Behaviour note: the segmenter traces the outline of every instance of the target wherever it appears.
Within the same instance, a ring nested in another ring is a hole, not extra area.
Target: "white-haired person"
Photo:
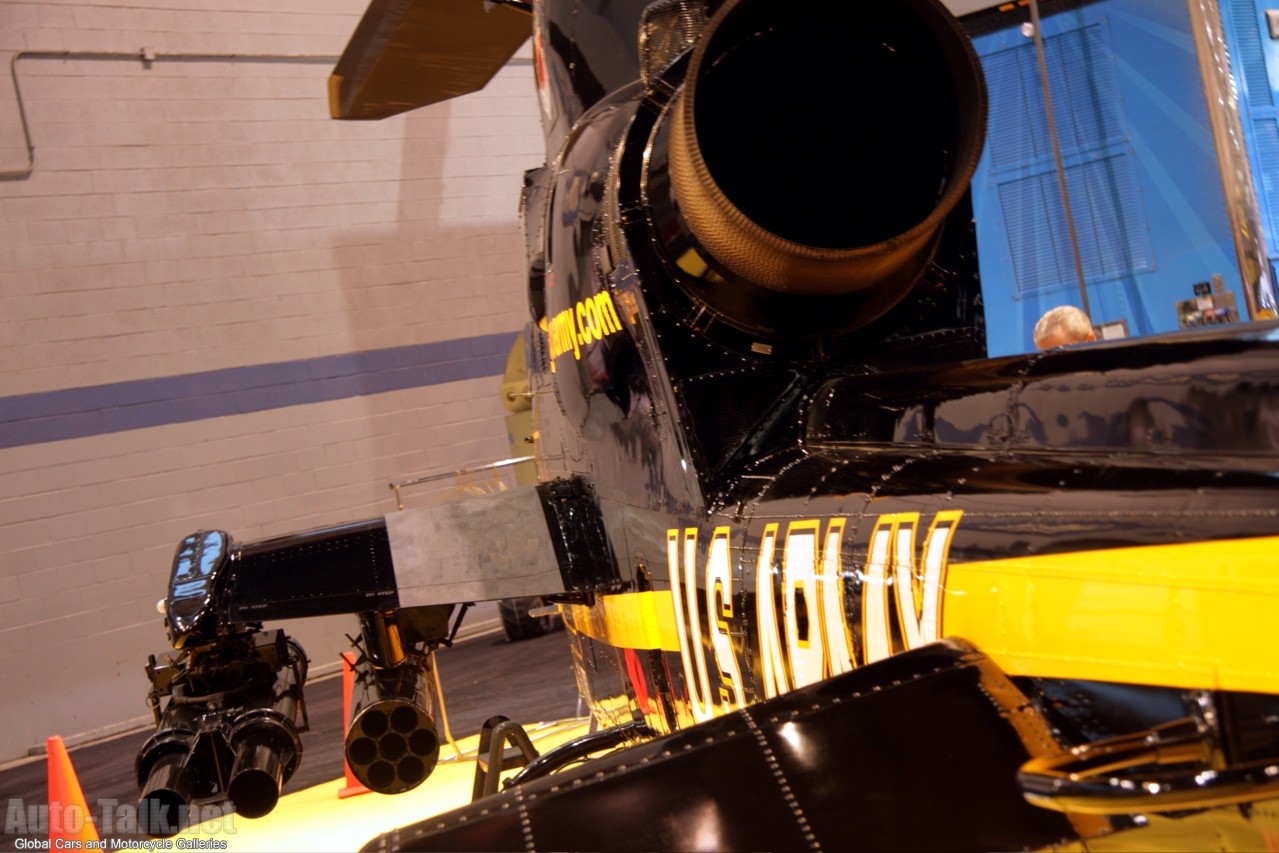
[[[1096,341],[1096,335],[1089,317],[1081,309],[1067,305],[1051,309],[1044,314],[1037,323],[1033,332],[1033,341],[1040,351],[1068,345]]]

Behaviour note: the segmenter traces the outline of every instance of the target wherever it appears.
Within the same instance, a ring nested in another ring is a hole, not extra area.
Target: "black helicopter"
[[[153,809],[227,800],[249,817],[269,813],[300,758],[305,653],[266,620],[338,613],[359,614],[361,655],[345,750],[352,770],[370,789],[397,794],[425,780],[440,751],[431,711],[432,651],[451,640],[468,602],[538,596],[559,605],[582,688],[601,730],[532,761],[503,792],[373,839],[373,849],[1105,849],[1108,844],[1267,847],[1279,827],[1279,681],[1270,622],[1279,589],[1279,325],[1253,324],[988,359],[969,187],[985,139],[986,97],[982,69],[960,25],[938,0],[542,0],[532,4],[374,0],[330,80],[334,117],[376,119],[482,87],[531,33],[548,159],[523,177],[531,319],[526,338],[539,484],[256,543],[202,530],[179,545],[166,602],[172,653],[148,665],[158,729],[137,757],[141,798]]]

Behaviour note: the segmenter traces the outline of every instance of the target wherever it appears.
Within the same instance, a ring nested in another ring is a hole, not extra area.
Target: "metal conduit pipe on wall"
[[[10,59],[10,72],[27,153],[27,163],[23,169],[0,171],[0,179],[9,180],[26,178],[34,172],[35,150],[22,96],[17,66],[20,60],[29,59],[51,60],[64,59],[102,61],[139,61],[146,67],[157,61],[183,61],[187,62],[218,61],[268,63],[335,64],[340,57],[336,55],[318,54],[265,54],[184,52],[162,53],[143,48],[135,52],[112,51],[26,50],[15,52]]]

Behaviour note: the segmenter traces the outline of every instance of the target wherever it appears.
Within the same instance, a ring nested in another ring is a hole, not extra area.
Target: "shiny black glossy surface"
[[[608,545],[607,535],[599,511],[598,501],[591,486],[579,478],[544,483],[538,487],[552,540],[564,579],[564,589],[569,593],[601,591],[620,588],[620,579],[617,567]]]
[[[548,0],[534,4],[535,36],[541,55],[538,82],[546,91],[543,97],[544,126],[550,151],[557,149],[573,126],[585,112],[608,94],[639,78],[639,59],[635,34],[641,13],[649,0],[617,0],[603,5],[582,0]]]
[[[857,366],[880,351],[895,361],[935,361],[981,353],[981,318],[967,202],[959,204],[915,293],[875,327],[852,334],[839,332],[860,309],[863,297],[787,297],[732,276],[718,278],[690,265],[698,249],[681,220],[667,170],[672,95],[684,82],[687,62],[680,60],[651,88],[621,87],[585,111],[561,152],[545,220],[535,198],[530,227],[545,239],[545,315],[552,346],[533,383],[553,387],[561,422],[548,409],[538,416],[545,440],[540,449],[553,475],[592,476],[601,496],[631,504],[637,485],[645,492],[644,505],[682,513],[704,504],[710,491],[736,476],[744,462],[773,447],[793,443],[796,418],[787,412],[815,379],[842,365]],[[623,332],[583,344],[570,360],[558,345],[556,318],[603,293],[611,294],[619,307]],[[848,80],[818,78],[808,84],[837,102],[850,95]],[[761,179],[783,166],[760,159]],[[878,343],[889,329],[895,333],[886,345]]]
[[[533,384],[544,396],[539,453],[552,476],[582,476],[594,485],[624,591],[654,591],[687,601],[685,651],[617,647],[577,631],[579,679],[604,720],[618,725],[639,716],[656,731],[672,731],[745,703],[765,701],[779,688],[768,666],[769,642],[781,643],[782,690],[830,674],[831,661],[798,662],[817,628],[820,610],[784,581],[783,539],[796,524],[824,531],[839,524],[840,596],[822,604],[821,625],[838,618],[854,668],[909,646],[900,616],[887,617],[872,645],[865,622],[872,543],[883,518],[917,517],[923,532],[940,517],[962,517],[947,545],[950,563],[966,565],[1196,542],[1238,542],[1279,534],[1275,393],[1279,377],[1274,325],[1093,346],[987,361],[968,204],[955,210],[913,295],[886,316],[851,334],[846,313],[861,310],[857,298],[786,299],[717,268],[686,225],[670,174],[671,110],[686,82],[687,61],[677,61],[646,91],[631,86],[596,98],[566,141],[544,226],[547,319],[606,293],[615,299],[623,329],[568,356],[552,342],[534,367]],[[1179,687],[1030,678],[1019,681],[1071,744],[1174,720],[1183,711]],[[794,180],[822,180],[822,150],[779,167]],[[713,542],[722,540],[729,556],[716,564],[732,594],[708,604]],[[1123,604],[1090,602],[1077,616],[1103,625]],[[742,695],[714,686],[717,667],[735,667]],[[702,663],[713,675],[705,691],[694,676]],[[675,578],[692,559],[691,588]]]
[[[210,630],[213,615],[210,609],[229,555],[230,541],[228,535],[221,531],[201,532],[186,537],[180,544],[175,555],[168,592],[165,604],[171,642],[178,649],[191,640],[208,639],[199,635]]]
[[[1027,748],[1006,720],[1009,710],[1000,700],[1017,692],[984,667],[980,656],[956,646],[937,646],[907,654],[654,741],[601,758],[581,769],[530,782],[436,819],[427,820],[375,839],[365,850],[920,850],[1000,850],[1042,847],[1076,835],[1066,817],[1029,806],[1009,778],[1027,757]]]
[[[526,172],[524,202],[531,319],[529,371],[545,517],[563,577],[562,601],[580,687],[600,724],[667,735],[380,839],[386,849],[1026,849],[1097,836],[1132,823],[1082,820],[1028,805],[1016,778],[1026,759],[1168,723],[1210,691],[1221,706],[1218,763],[1279,761],[1272,697],[1247,693],[1276,684],[1259,630],[1272,590],[1265,561],[1279,531],[1279,324],[1260,325],[988,360],[966,167],[975,144],[953,120],[981,112],[980,79],[959,87],[938,61],[972,53],[939,1],[795,4],[747,0],[708,3],[683,42],[700,54],[669,52],[642,77],[635,33],[646,0],[548,0],[535,6],[535,64],[547,142],[546,164]],[[398,608],[384,521],[245,545],[232,560],[222,621]],[[747,253],[802,239],[824,247],[890,246],[834,289],[791,251],[781,285],[724,258],[747,233]],[[774,56],[775,26],[820,23],[823,11],[865,16],[858,57],[839,56],[840,35],[810,58],[802,38]],[[693,228],[693,205],[716,205],[715,192],[730,195],[762,222],[745,229],[729,215]],[[678,106],[701,84],[724,112],[695,114],[690,139]],[[677,180],[679,157],[705,142],[715,174]],[[931,115],[905,109],[886,81],[928,93]],[[865,134],[845,150],[803,118]],[[1244,672],[1221,649],[1242,653]]]
[[[1279,451],[1279,390],[1274,369],[1279,360],[1279,327],[1273,324],[1256,326],[1247,337],[1222,333],[1168,336],[945,367],[834,379],[818,391],[808,412],[805,445],[815,448],[836,445],[896,445],[921,448],[967,447],[1082,453],[1147,453],[1189,456],[1203,454],[1271,456]]]
[[[222,606],[227,621],[234,622],[295,618],[396,608],[399,602],[385,520],[374,520],[290,535],[240,545],[232,561]]]

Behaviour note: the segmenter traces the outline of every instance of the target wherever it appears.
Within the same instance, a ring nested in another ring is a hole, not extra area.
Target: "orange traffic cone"
[[[345,652],[340,655],[343,662],[343,688],[344,698],[343,725],[349,725],[351,713],[352,694],[354,685],[354,665],[356,661],[355,655],[349,652]],[[339,798],[345,798],[370,792],[370,790],[357,780],[350,768],[348,761],[344,757],[344,767],[346,784],[338,793]]]
[[[53,847],[60,847],[59,842],[70,841],[79,842],[73,845],[65,844],[60,846],[81,848],[86,841],[97,842],[99,838],[79,782],[62,738],[55,734],[47,739],[48,768],[49,836]]]

